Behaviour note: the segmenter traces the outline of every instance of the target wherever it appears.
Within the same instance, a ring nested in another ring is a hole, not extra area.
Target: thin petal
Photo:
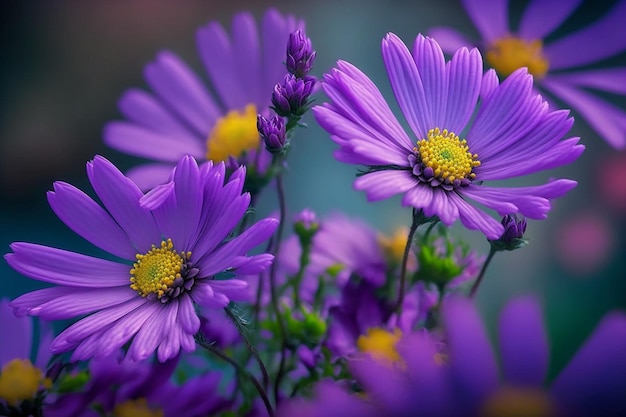
[[[202,159],[205,155],[205,150],[203,142],[197,139],[185,141],[181,137],[150,129],[131,123],[123,121],[114,121],[109,123],[105,126],[103,135],[105,143],[109,146],[122,152],[141,157],[166,162],[176,162],[183,156],[189,154]]]
[[[119,225],[123,228],[139,252],[145,252],[154,244],[161,241],[161,234],[150,212],[140,207],[139,200],[143,195],[139,188],[120,172],[114,165],[104,158],[97,155],[87,166],[87,174],[94,189],[106,208]]]
[[[417,138],[426,138],[428,130],[433,128],[433,122],[430,117],[430,113],[421,79],[412,56],[404,43],[394,33],[388,33],[383,40],[382,47],[382,52],[389,79],[397,101],[404,115]]]
[[[55,213],[68,227],[94,245],[112,254],[128,260],[134,260],[136,252],[128,236],[105,210],[82,191],[71,185],[61,182],[54,182],[54,191],[47,194],[49,204]]]
[[[617,149],[622,149],[626,147],[626,112],[599,98],[582,90],[551,79],[547,79],[542,82],[542,87],[558,98],[569,104],[575,111],[582,115],[585,120],[608,144]]]
[[[521,38],[531,41],[544,38],[556,29],[579,7],[583,0],[561,0],[557,2],[541,0],[532,0],[527,6],[522,16],[518,32]]]
[[[167,182],[174,167],[174,164],[165,164],[157,163],[155,164],[144,164],[136,166],[128,170],[125,175],[133,181],[144,192]]]
[[[239,301],[247,299],[247,297],[249,284],[245,281],[237,279],[230,279],[226,280],[210,280],[206,283],[211,286],[214,292],[222,294],[230,300],[235,301]]]
[[[354,181],[354,189],[367,192],[368,201],[376,201],[388,198],[396,194],[405,192],[413,188],[418,186],[416,179],[412,175],[411,171],[407,170],[382,170],[369,173],[361,176]]]
[[[446,63],[441,48],[434,39],[425,37],[419,33],[414,43],[413,50],[413,57],[420,77],[422,81],[424,93],[430,114],[431,127],[441,127],[445,125],[448,130],[457,131],[445,124],[447,120],[446,106],[450,103],[446,100],[448,93],[448,81],[446,75]]]
[[[198,135],[206,136],[222,113],[209,95],[207,89],[198,76],[174,53],[167,51],[162,51],[157,56],[155,60],[147,65],[144,71],[145,77],[148,83],[161,99],[195,130]]]
[[[467,37],[453,28],[445,27],[435,27],[428,30],[428,36],[434,38],[441,47],[444,52],[448,54],[453,54],[458,50],[464,47],[467,48],[475,47],[474,42],[470,41]]]
[[[234,16],[232,27],[233,47],[235,68],[238,70],[238,83],[247,96],[253,98],[246,103],[254,102],[258,107],[257,99],[264,96],[263,105],[267,102],[268,93],[271,87],[264,91],[262,87],[268,87],[260,83],[263,77],[261,63],[261,48],[256,23],[252,15],[248,13],[240,13]]]
[[[31,318],[27,317],[17,317],[13,313],[11,307],[16,308],[12,305],[10,306],[8,300],[2,298],[0,301],[0,334],[5,335],[10,335],[11,339],[11,343],[2,343],[0,350],[0,366],[3,366],[14,359],[19,358],[27,359],[30,358],[31,347],[33,332],[33,327]]]
[[[469,229],[474,230],[479,230],[484,233],[487,238],[493,240],[500,238],[505,230],[501,224],[501,223],[480,209],[473,206],[456,194],[450,196],[458,210],[460,219],[463,225]]]
[[[508,0],[463,0],[462,3],[469,16],[476,26],[482,37],[485,44],[489,45],[493,41],[509,33],[508,20]]]
[[[478,405],[498,385],[498,372],[495,358],[481,319],[471,301],[457,297],[449,297],[443,305],[443,318],[448,339],[450,362],[450,369],[454,376],[459,390],[459,400]]]
[[[570,35],[561,38],[545,46],[544,51],[550,62],[550,71],[589,64],[617,54],[626,49],[626,37],[623,30],[623,23],[626,19],[626,2],[618,1],[602,18]],[[611,40],[604,42],[598,40]]]
[[[483,77],[482,58],[478,49],[469,50],[462,48],[456,52],[446,67],[446,75],[448,86],[446,108],[445,112],[446,116],[442,125],[437,125],[442,129],[446,129],[460,135],[475,111],[477,102],[481,91],[481,85]]]
[[[502,369],[505,381],[513,385],[524,385],[535,387],[542,385],[547,373],[549,348],[545,331],[541,309],[537,302],[534,298],[527,297],[515,299],[509,302],[500,317],[499,330],[499,340],[502,363]]]
[[[626,67],[621,67],[617,68],[608,68],[593,70],[588,70],[555,75],[550,75],[550,80],[554,80],[564,84],[572,84],[578,86],[592,88],[616,94],[626,95],[626,82],[623,81],[626,79]]]
[[[570,410],[582,415],[603,415],[610,416],[624,415],[626,411],[626,398],[623,394],[626,390],[626,324],[626,315],[620,312],[615,312],[607,315],[596,328],[590,337],[578,351],[570,362],[556,378],[551,387],[552,394],[563,404],[567,404]]]
[[[9,265],[17,271],[31,278],[46,282],[75,287],[103,288],[126,285],[129,283],[130,266],[114,262],[72,252],[40,245],[21,242],[17,242],[10,245],[13,252],[5,255],[5,259]]]

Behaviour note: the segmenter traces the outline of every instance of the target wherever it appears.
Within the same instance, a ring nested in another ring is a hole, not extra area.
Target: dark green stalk
[[[487,269],[493,257],[498,250],[497,250],[492,243],[490,246],[490,251],[486,259],[476,280],[473,285],[469,294],[470,299],[474,297],[479,287]]]

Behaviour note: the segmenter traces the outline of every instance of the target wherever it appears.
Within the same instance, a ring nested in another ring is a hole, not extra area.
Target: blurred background
[[[380,54],[381,38],[388,32],[394,32],[411,45],[416,35],[434,26],[449,25],[477,40],[477,32],[457,0],[426,0],[270,1],[266,0],[196,1],[177,2],[160,0],[43,2],[26,0],[0,3],[0,246],[5,254],[13,241],[35,242],[89,254],[103,255],[64,226],[47,206],[46,194],[55,180],[65,181],[91,193],[85,173],[85,163],[100,153],[125,170],[140,161],[104,147],[100,135],[105,122],[120,118],[116,103],[123,91],[132,86],[146,87],[142,69],[161,49],[172,49],[202,76],[206,77],[195,48],[195,29],[215,19],[228,28],[235,12],[249,9],[258,19],[269,6],[305,19],[308,33],[318,53],[313,73],[320,77],[339,59],[350,61],[370,76],[390,102],[394,102]],[[495,334],[498,312],[506,301],[519,294],[536,294],[544,305],[552,352],[552,371],[560,369],[607,311],[626,308],[624,233],[626,224],[626,153],[613,150],[580,119],[568,136],[580,136],[587,149],[581,158],[571,166],[506,183],[510,185],[533,185],[552,177],[567,177],[579,181],[579,186],[563,198],[556,201],[547,221],[529,221],[527,236],[531,244],[521,250],[496,255],[477,298],[491,333]],[[410,222],[411,210],[401,207],[399,198],[367,204],[364,194],[351,189],[357,167],[341,164],[331,157],[335,145],[308,114],[309,129],[298,131],[290,154],[286,188],[290,217],[307,206],[322,216],[337,210],[369,221],[376,229],[388,234]],[[588,0],[549,39],[560,37],[599,18],[616,2]],[[13,298],[42,284],[23,277],[0,260],[0,296]],[[476,252],[487,254],[489,245],[479,232],[468,232],[457,226],[452,231],[469,242]],[[261,198],[259,210],[264,215],[276,209],[275,194],[266,191]],[[514,0],[510,7],[514,26],[527,2]],[[604,66],[626,65],[626,53],[602,62]],[[625,97],[606,95],[615,104],[626,109]]]

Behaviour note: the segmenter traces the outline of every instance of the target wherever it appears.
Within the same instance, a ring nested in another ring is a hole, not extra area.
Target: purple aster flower
[[[145,78],[153,93],[134,88],[127,91],[120,100],[119,109],[127,120],[110,122],[104,129],[104,140],[106,144],[122,152],[157,161],[129,170],[128,175],[144,190],[166,181],[173,165],[184,155],[192,155],[198,160],[227,161],[231,158],[239,158],[239,162],[255,166],[255,172],[265,172],[271,161],[271,155],[264,150],[256,126],[257,113],[268,114],[272,89],[284,74],[285,45],[291,32],[305,25],[292,16],[284,16],[271,8],[265,14],[258,30],[253,16],[246,12],[237,14],[233,20],[231,37],[218,22],[212,22],[199,29],[196,36],[198,51],[217,97],[213,96],[200,78],[173,52],[163,51],[145,69]]]
[[[503,76],[507,76],[520,67],[526,67],[535,78],[536,85],[542,90],[561,100],[577,112],[613,147],[620,149],[626,147],[626,112],[589,91],[593,89],[622,96],[626,95],[626,67],[617,67],[598,69],[585,69],[581,68],[614,56],[626,50],[626,40],[622,26],[626,18],[626,1],[620,0],[599,20],[566,36],[543,43],[581,4],[582,0],[570,0],[558,2],[540,0],[529,2],[521,17],[517,32],[509,27],[508,0],[486,1],[463,0],[463,5],[480,33],[482,39],[477,44],[451,28],[435,28],[428,31],[441,45],[444,51],[451,53],[461,47],[476,44],[485,52],[486,62]]]
[[[195,350],[194,335],[201,325],[194,306],[224,308],[232,301],[246,300],[248,282],[236,277],[260,273],[272,262],[273,254],[246,256],[246,252],[268,238],[277,226],[276,219],[263,219],[232,239],[230,234],[249,208],[250,195],[242,192],[246,168],[239,168],[226,180],[224,163],[215,165],[210,161],[199,167],[191,156],[184,157],[173,171],[169,182],[154,189],[144,196],[139,187],[103,157],[97,156],[87,166],[88,177],[102,205],[97,203],[80,190],[66,183],[56,182],[47,199],[56,215],[78,234],[96,246],[121,259],[107,260],[40,245],[20,242],[11,244],[12,253],[5,255],[6,262],[17,271],[31,278],[57,285],[22,295],[10,303],[17,315],[39,316],[50,321],[85,316],[56,337],[51,348],[54,353],[73,350],[72,360],[82,360],[110,355],[129,342],[127,354],[133,360],[144,360],[156,351],[160,362],[175,357],[181,348],[186,351]]]
[[[317,52],[313,50],[311,41],[302,30],[297,30],[290,34],[287,49],[286,66],[289,73],[293,74],[298,78],[303,78],[307,76],[312,68],[313,62]]]
[[[406,132],[389,107],[379,90],[367,76],[347,62],[339,61],[333,70],[325,75],[324,90],[332,101],[313,108],[316,119],[340,147],[334,156],[342,162],[364,165],[370,168],[354,182],[355,189],[366,191],[369,201],[381,200],[399,193],[405,194],[401,204],[423,210],[426,216],[438,216],[444,224],[450,225],[458,219],[468,228],[481,230],[489,239],[498,239],[504,231],[501,223],[471,203],[483,205],[501,215],[520,213],[531,219],[544,219],[550,209],[550,200],[562,195],[575,186],[576,182],[565,179],[554,180],[539,186],[511,188],[487,186],[484,181],[502,180],[530,174],[569,163],[578,158],[585,147],[577,144],[579,138],[561,139],[574,123],[566,111],[550,111],[544,100],[533,91],[532,78],[525,69],[517,70],[500,84],[493,70],[483,76],[481,55],[477,49],[469,50],[462,48],[446,63],[441,48],[434,40],[418,34],[412,53],[396,35],[389,33],[382,42],[382,53],[390,81],[398,103],[411,128],[411,132]]]
[[[51,380],[46,377],[46,367],[51,357],[49,350],[52,339],[52,333],[49,327],[42,323],[39,338],[36,361],[31,362],[31,349],[34,341],[32,319],[23,317],[15,317],[7,299],[0,299],[0,334],[2,338],[0,345],[0,415],[21,415],[38,414],[41,406],[41,395],[45,388],[50,388]]]
[[[285,122],[283,118],[279,116],[273,116],[272,118],[268,119],[259,114],[257,120],[257,129],[264,141],[267,150],[272,153],[281,153],[285,151],[288,144],[288,140],[286,135]]]
[[[286,404],[281,410],[280,416],[295,415],[294,410],[302,411],[298,415],[306,416],[330,409],[340,410],[346,415],[391,416],[508,416],[512,415],[531,416],[602,417],[625,415],[626,411],[626,398],[623,394],[626,390],[626,315],[621,312],[609,313],[562,371],[551,382],[546,383],[549,350],[540,309],[535,299],[524,297],[509,302],[500,318],[499,335],[499,356],[494,354],[482,322],[474,305],[468,299],[458,298],[447,300],[443,310],[446,346],[443,351],[436,337],[425,333],[412,334],[397,342],[394,349],[400,359],[391,364],[371,355],[353,358],[348,365],[365,397],[350,394],[346,386],[324,384],[318,387],[314,402],[301,400]]]

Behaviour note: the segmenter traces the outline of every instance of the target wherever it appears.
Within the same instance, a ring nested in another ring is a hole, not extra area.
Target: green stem
[[[399,318],[401,314],[403,300],[405,293],[405,285],[407,268],[408,258],[415,233],[423,218],[422,210],[417,210],[413,207],[412,214],[412,223],[409,232],[404,252],[401,266],[400,281],[398,291],[398,295],[394,310]]]
[[[235,361],[219,350],[212,344],[207,342],[205,338],[200,334],[196,334],[194,338],[199,345],[233,366],[237,372],[250,380],[257,390],[264,403],[270,417],[274,417],[275,414],[266,392],[256,378]]]
[[[252,344],[246,334],[246,330],[240,318],[236,315],[235,315],[230,307],[227,307],[224,309],[229,318],[233,321],[247,348],[250,353],[255,359],[261,371],[263,380],[263,386],[266,390],[269,383],[269,378],[267,370],[257,351]]]
[[[475,295],[479,287],[487,269],[492,259],[497,251],[492,243],[490,247],[490,251],[487,257],[476,280],[473,285],[469,294],[469,298],[474,298]]]

